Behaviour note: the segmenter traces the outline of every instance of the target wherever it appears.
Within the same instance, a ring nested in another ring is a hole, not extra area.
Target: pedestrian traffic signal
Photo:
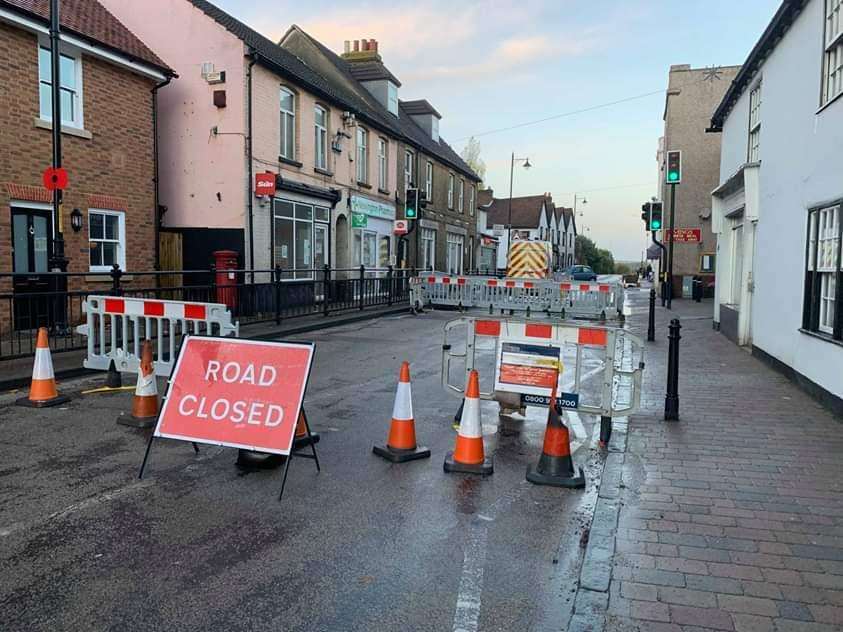
[[[663,206],[662,202],[652,202],[650,205],[649,230],[652,231],[657,231],[662,229]]]
[[[669,184],[677,184],[681,182],[681,151],[677,150],[675,151],[667,151],[667,159],[666,182]]]
[[[405,200],[405,209],[404,218],[408,220],[415,220],[418,216],[420,192],[418,188],[409,188],[406,193]]]

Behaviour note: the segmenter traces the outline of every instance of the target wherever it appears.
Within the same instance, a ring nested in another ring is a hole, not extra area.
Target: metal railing
[[[85,349],[88,341],[73,328],[86,321],[82,306],[88,295],[100,295],[224,304],[241,325],[268,323],[280,324],[289,319],[311,316],[328,316],[338,313],[396,304],[407,304],[409,300],[409,279],[418,273],[415,269],[380,267],[283,269],[187,270],[128,272],[115,266],[110,272],[86,273],[0,274],[0,361],[34,355],[38,327],[44,326],[50,330],[50,345],[53,352]],[[42,286],[25,287],[25,281],[37,278]]]

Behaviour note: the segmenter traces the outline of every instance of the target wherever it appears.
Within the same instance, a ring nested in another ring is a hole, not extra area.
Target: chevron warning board
[[[509,251],[508,257],[507,278],[533,278],[540,279],[548,277],[550,264],[549,243],[541,241],[514,241]]]

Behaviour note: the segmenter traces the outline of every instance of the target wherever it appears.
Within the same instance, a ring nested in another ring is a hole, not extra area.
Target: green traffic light
[[[678,180],[679,176],[678,172],[670,172],[668,175],[668,180],[672,182]]]
[[[655,220],[651,222],[651,229],[654,230],[659,230],[661,227],[661,222],[657,220]]]

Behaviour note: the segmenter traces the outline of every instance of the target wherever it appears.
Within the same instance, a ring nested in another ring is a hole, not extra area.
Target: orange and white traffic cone
[[[117,420],[120,424],[138,428],[148,428],[155,425],[158,414],[158,408],[157,385],[153,362],[153,349],[152,342],[148,339],[143,342],[137,383],[132,402],[132,410],[131,415],[121,415]]]
[[[309,428],[305,416],[303,408],[300,412],[297,423],[294,439],[294,448],[300,448],[320,442],[320,435],[317,433],[312,431],[308,433]]]
[[[477,370],[472,370],[469,375],[455,448],[453,452],[448,453],[444,462],[444,471],[449,472],[471,473],[486,475],[493,473],[493,463],[491,457],[487,459],[484,452],[480,406],[479,379]]]
[[[532,466],[527,469],[526,479],[534,484],[574,488],[580,488],[585,486],[585,479],[582,467],[577,474],[572,460],[570,450],[570,440],[568,428],[563,424],[556,406],[556,389],[554,388],[550,399],[547,424],[544,439],[542,452],[537,466]]]
[[[394,405],[390,429],[386,445],[373,447],[374,453],[394,463],[398,463],[430,457],[431,453],[429,449],[417,445],[416,441],[414,417],[412,403],[412,394],[410,378],[409,362],[402,362]]]
[[[57,390],[49,345],[48,332],[44,326],[38,330],[31,385],[28,397],[17,400],[17,405],[40,408],[53,406],[67,402],[70,398],[66,396],[59,395]]]

